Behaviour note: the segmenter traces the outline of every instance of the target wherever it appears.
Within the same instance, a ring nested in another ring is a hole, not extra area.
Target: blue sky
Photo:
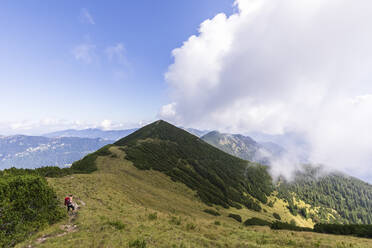
[[[149,1],[139,1],[2,1],[0,5],[1,10],[0,21],[0,107],[2,132],[41,132],[37,127],[39,122],[54,123],[57,129],[57,122],[72,123],[78,121],[87,125],[100,123],[104,120],[110,120],[117,123],[135,123],[154,120],[161,106],[169,102],[167,88],[163,75],[172,61],[171,51],[182,44],[189,36],[196,34],[200,23],[207,18],[212,18],[219,12],[232,13],[233,0]]]

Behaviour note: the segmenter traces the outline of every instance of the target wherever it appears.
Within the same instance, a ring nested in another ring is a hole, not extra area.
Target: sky
[[[182,126],[237,133],[261,132],[271,134],[300,133],[309,143],[310,160],[372,182],[372,159],[372,28],[372,2],[365,0],[352,1],[346,0],[252,0],[124,1],[1,1],[0,30],[0,134],[24,133],[35,134],[57,129],[94,127],[114,129],[139,126],[160,118]],[[275,168],[293,170],[294,161],[278,161]]]
[[[68,128],[102,127],[111,129],[131,127],[155,120],[162,105],[168,103],[167,85],[164,79],[164,74],[172,60],[171,51],[182,44],[190,35],[197,34],[199,24],[206,18],[211,18],[221,12],[232,13],[232,1],[227,0],[155,1],[146,0],[130,1],[9,1],[0,2],[1,13],[0,18],[0,134],[4,135],[17,133],[38,134],[53,130]]]

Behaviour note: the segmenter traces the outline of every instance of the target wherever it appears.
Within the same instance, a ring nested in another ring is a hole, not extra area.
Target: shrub
[[[214,216],[219,216],[222,215],[218,212],[212,209],[205,209],[204,212]]]
[[[13,175],[9,172],[0,176],[0,235],[0,247],[12,247],[18,242],[22,241],[27,238],[29,234],[40,230],[49,224],[53,224],[66,216],[64,211],[60,207],[55,193],[52,188],[49,187],[46,180],[38,175],[26,175],[24,171],[22,173],[25,175]]]
[[[239,222],[242,222],[242,219],[240,215],[231,213],[227,216],[234,219]]]
[[[273,217],[278,220],[281,220],[281,218],[279,214],[277,213],[273,213]]]
[[[248,219],[243,223],[246,226],[270,226],[271,224],[271,223],[265,220],[260,219],[255,217]]]
[[[181,221],[182,223],[181,218],[182,217],[178,217],[178,218],[174,216],[172,216],[169,222],[172,224],[177,225],[181,225]]]
[[[111,221],[107,222],[107,224],[117,229],[118,230],[123,230],[125,228],[125,224],[124,224],[120,221]]]
[[[219,221],[215,221],[214,224],[217,225],[221,225],[221,222]]]
[[[284,230],[301,231],[313,231],[313,229],[304,227],[299,227],[295,225],[289,223],[277,221],[273,223],[272,223],[270,227],[275,230],[279,230],[283,229]]]
[[[139,239],[135,239],[137,240],[131,241],[128,243],[129,248],[146,248],[147,245],[145,240]]]
[[[354,235],[359,237],[372,238],[372,225],[360,224],[347,224],[349,225],[341,224],[323,224],[319,223],[314,226],[314,231],[320,233],[324,233],[340,235]]]
[[[156,220],[157,218],[157,212],[153,212],[155,213],[151,213],[148,215],[148,219],[151,220]]]
[[[186,228],[186,230],[190,231],[191,230],[195,230],[196,229],[196,225],[193,223],[187,223]]]

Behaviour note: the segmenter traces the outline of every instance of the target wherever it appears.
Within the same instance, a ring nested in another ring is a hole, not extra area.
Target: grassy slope
[[[272,212],[277,212],[286,220],[293,219],[282,202],[278,199],[272,208],[263,206],[268,212],[259,213],[245,209],[238,210],[232,208],[228,209],[218,208],[223,216],[215,217],[202,212],[208,207],[195,197],[196,193],[181,183],[176,183],[160,172],[139,170],[134,167],[131,162],[124,160],[124,153],[116,147],[111,147],[110,151],[116,154],[117,158],[106,156],[97,158],[98,171],[91,174],[78,174],[61,178],[49,179],[49,183],[53,186],[62,202],[65,195],[71,193],[82,200],[86,205],[82,205],[74,222],[77,226],[77,231],[61,237],[56,236],[61,233],[60,226],[68,221],[59,223],[34,236],[28,241],[18,245],[17,247],[70,247],[129,247],[129,243],[138,240],[145,240],[148,247],[372,247],[372,240],[341,236],[285,231],[273,231],[266,227],[244,227],[239,223],[226,216],[231,212],[240,214],[244,220],[253,216],[273,221]],[[119,230],[108,223],[117,221],[124,224],[123,229]],[[50,237],[40,244],[36,244],[36,239],[46,235]],[[157,220],[150,220],[149,215],[157,212]],[[216,219],[222,225],[215,225]]]

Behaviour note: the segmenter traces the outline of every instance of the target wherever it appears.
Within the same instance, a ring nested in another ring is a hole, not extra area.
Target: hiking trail
[[[49,234],[44,235],[35,241],[36,245],[39,244],[43,243],[47,240],[51,238],[60,237],[64,236],[70,233],[78,231],[78,226],[74,223],[77,217],[78,213],[78,212],[81,207],[86,205],[86,203],[79,198],[75,198],[76,200],[74,205],[75,207],[75,211],[71,213],[70,212],[68,213],[69,217],[67,224],[60,225],[60,230],[64,231],[64,232],[57,234],[53,235]],[[35,247],[31,244],[27,246],[27,248],[31,248]],[[79,205],[78,206],[77,201],[79,201]]]

